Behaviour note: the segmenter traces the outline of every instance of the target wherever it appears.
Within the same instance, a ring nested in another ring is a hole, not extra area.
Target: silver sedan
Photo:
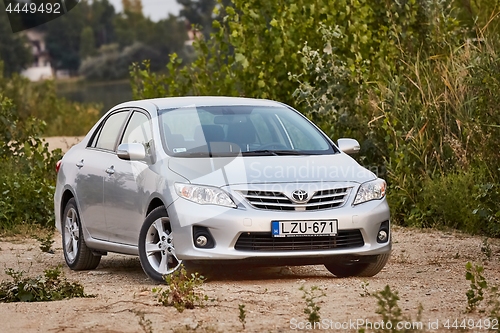
[[[144,271],[151,279],[161,281],[163,277],[179,268],[183,260],[206,262],[251,263],[270,265],[295,265],[324,264],[329,271],[338,277],[375,275],[385,266],[391,251],[390,216],[385,196],[386,183],[349,156],[359,150],[358,141],[351,139],[339,139],[336,145],[319,129],[299,112],[279,102],[257,99],[222,97],[180,97],[134,101],[117,105],[106,113],[80,143],[71,148],[57,165],[58,175],[54,200],[57,230],[61,231],[65,261],[70,268],[76,270],[95,269],[106,252],[138,255]]]

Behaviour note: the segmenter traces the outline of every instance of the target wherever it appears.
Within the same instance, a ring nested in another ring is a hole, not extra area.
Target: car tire
[[[343,264],[332,262],[324,264],[328,271],[340,278],[353,276],[358,277],[371,277],[376,275],[383,269],[387,262],[390,256],[390,252],[385,254],[378,255],[375,261],[371,263],[353,263]]]
[[[143,269],[148,277],[155,281],[164,281],[163,277],[176,271],[181,266],[182,261],[177,258],[175,252],[173,237],[170,221],[166,210],[164,206],[160,206],[151,211],[146,218],[140,232],[138,245],[140,262]]]
[[[81,221],[75,199],[71,198],[66,205],[63,216],[64,220],[62,222],[62,240],[64,256],[67,266],[73,270],[90,270],[95,269],[99,264],[102,256],[93,254],[91,250],[87,246],[83,234]]]

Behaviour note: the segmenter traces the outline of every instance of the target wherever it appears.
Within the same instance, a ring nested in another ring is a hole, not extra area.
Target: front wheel
[[[378,255],[375,261],[368,263],[339,263],[333,262],[325,263],[324,265],[331,273],[340,278],[345,277],[371,277],[376,275],[383,269],[387,262],[390,256],[390,253]]]
[[[153,280],[158,281],[163,281],[163,276],[171,274],[179,268],[182,263],[177,257],[175,251],[171,226],[166,210],[164,206],[160,206],[151,211],[146,218],[139,234],[139,242],[138,246],[141,265],[146,275]]]
[[[71,198],[67,203],[64,211],[62,225],[62,242],[65,261],[69,268],[73,270],[90,270],[94,269],[100,264],[101,256],[93,254],[86,244],[84,239],[81,221],[75,199]]]

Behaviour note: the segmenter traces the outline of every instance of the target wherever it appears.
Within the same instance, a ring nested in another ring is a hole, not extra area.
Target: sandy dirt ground
[[[399,293],[399,304],[404,315],[414,319],[403,325],[422,325],[425,331],[457,331],[445,327],[447,321],[451,325],[454,320],[475,319],[475,323],[488,319],[486,314],[466,312],[468,283],[465,277],[465,265],[469,260],[485,267],[484,274],[490,284],[500,284],[500,241],[490,239],[485,247],[483,238],[469,236],[458,233],[395,228],[393,232],[393,252],[390,260],[382,272],[372,278],[335,278],[322,266],[281,267],[265,268],[242,266],[204,266],[188,265],[188,272],[198,272],[206,277],[201,292],[210,298],[205,307],[179,313],[175,308],[160,305],[151,289],[158,285],[146,278],[136,257],[113,254],[104,257],[96,270],[75,272],[65,267],[59,234],[55,234],[54,254],[45,253],[40,250],[38,241],[28,238],[0,239],[1,280],[10,279],[3,271],[7,268],[26,271],[25,275],[40,275],[44,269],[61,265],[68,280],[82,283],[86,293],[95,294],[96,298],[83,298],[41,303],[0,303],[0,332],[6,332],[208,332],[292,332],[298,330],[309,331],[304,311],[306,304],[300,287],[318,286],[327,295],[316,300],[323,325],[314,331],[354,332],[362,328],[370,328],[369,324],[381,323],[381,316],[376,313],[377,301],[372,295],[387,285]],[[245,305],[246,321],[244,329],[238,317],[240,304]],[[420,303],[423,307],[422,319],[418,322],[415,317]],[[464,330],[474,332],[485,331],[477,328]]]
[[[85,137],[81,136],[78,136],[80,137],[47,137],[42,140],[45,140],[49,145],[49,149],[52,150],[56,149],[60,149],[64,152],[66,152],[69,148],[78,143]]]

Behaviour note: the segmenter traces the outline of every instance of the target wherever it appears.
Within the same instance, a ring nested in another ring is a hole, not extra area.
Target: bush
[[[408,221],[409,225],[421,224],[421,226],[441,227],[445,227],[463,230],[470,233],[484,233],[487,231],[478,216],[473,214],[476,203],[474,199],[474,188],[477,183],[481,181],[480,175],[469,172],[465,173],[455,173],[457,172],[439,176],[434,179],[426,179],[422,184],[417,206],[421,215],[422,221]],[[415,214],[410,218],[416,218],[419,214]]]
[[[43,142],[39,137],[43,131],[44,123],[31,118],[21,124],[16,115],[16,109],[11,100],[0,94],[0,167],[2,171],[0,178],[0,230],[10,229],[16,225],[24,223],[32,223],[44,226],[53,226],[54,221],[53,212],[53,198],[55,178],[55,164],[61,157],[61,150],[50,152],[48,148],[48,144]]]
[[[232,6],[216,6],[216,14],[221,14],[222,19],[213,22],[214,32],[208,40],[194,42],[196,57],[193,62],[183,67],[177,56],[171,56],[167,75],[153,73],[147,64],[131,68],[134,98],[192,95],[225,95],[275,99],[296,107],[313,120],[333,139],[341,137],[354,137],[363,144],[359,161],[366,166],[379,168],[389,184],[388,194],[394,222],[404,225],[455,227],[471,232],[498,236],[500,204],[498,197],[500,146],[500,115],[497,104],[500,99],[500,45],[494,32],[500,20],[496,7],[482,4],[492,15],[486,26],[477,26],[484,18],[474,22],[463,18],[469,8],[459,1],[415,0],[396,2],[341,0],[288,1],[232,0]]]
[[[388,196],[394,221],[403,225],[426,227],[452,227],[475,233],[498,235],[498,220],[495,214],[500,211],[500,203],[495,197],[495,190],[486,188],[499,183],[498,161],[500,157],[500,114],[495,103],[500,97],[500,58],[496,53],[499,48],[495,38],[489,39],[487,33],[480,39],[467,39],[460,26],[445,5],[435,2],[428,10],[428,15],[435,13],[437,23],[431,24],[427,31],[428,46],[424,43],[418,52],[411,53],[403,43],[398,56],[388,60],[400,65],[391,68],[380,66],[363,67],[363,62],[352,72],[343,56],[328,49],[313,49],[307,46],[302,49],[305,71],[314,73],[311,80],[302,82],[300,74],[291,76],[301,83],[295,94],[299,102],[314,111],[309,115],[333,138],[352,135],[369,148],[361,151],[360,161],[368,165],[383,165],[389,185]],[[332,28],[323,28],[324,45],[334,45],[344,38],[341,33]],[[390,27],[394,33],[399,34],[399,25],[395,22]],[[375,59],[367,58],[369,64]]]
[[[156,295],[159,303],[160,303],[164,306],[173,306],[180,312],[182,312],[186,309],[193,309],[196,307],[204,307],[204,302],[208,301],[208,296],[204,294],[199,290],[205,280],[205,278],[197,273],[193,273],[189,276],[186,271],[185,267],[181,266],[179,269],[172,273],[163,277],[168,286],[164,289],[160,287],[156,287],[152,290]]]
[[[50,269],[46,269],[43,276],[31,277],[24,277],[24,272],[8,269],[4,272],[11,277],[13,281],[2,281],[0,285],[0,302],[10,303],[11,302],[30,302],[53,301],[78,297],[93,297],[95,296],[85,294],[83,286],[76,282],[70,283],[64,276],[60,267]]]

